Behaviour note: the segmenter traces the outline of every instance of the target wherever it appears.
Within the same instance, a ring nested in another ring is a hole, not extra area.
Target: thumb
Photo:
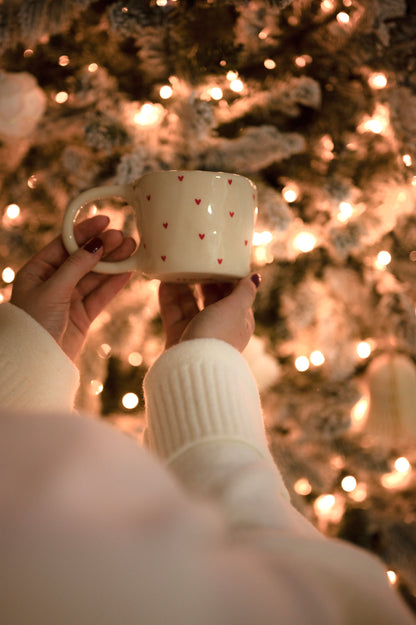
[[[100,238],[96,237],[87,243],[84,247],[79,249],[65,260],[49,280],[49,286],[64,295],[70,296],[73,290],[81,279],[93,269],[100,259],[103,253],[103,242]]]

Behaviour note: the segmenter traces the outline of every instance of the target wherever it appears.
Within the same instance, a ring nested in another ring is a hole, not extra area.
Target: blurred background
[[[197,169],[233,172],[249,176],[259,188],[259,215],[253,240],[253,267],[263,278],[255,305],[256,333],[245,353],[260,388],[271,449],[281,467],[295,506],[325,533],[361,545],[384,560],[387,575],[416,613],[416,3],[412,0],[98,0],[3,0],[0,4],[0,300],[7,302],[16,270],[60,231],[65,206],[81,191],[100,184],[132,182],[146,172],[173,169]],[[144,405],[140,382],[164,346],[157,303],[157,283],[136,275],[110,308],[97,319],[79,365],[83,376],[76,406],[97,418],[108,419],[129,435],[139,436],[143,426]],[[132,217],[115,199],[84,208],[82,216],[100,211],[110,215],[113,226],[132,230]]]

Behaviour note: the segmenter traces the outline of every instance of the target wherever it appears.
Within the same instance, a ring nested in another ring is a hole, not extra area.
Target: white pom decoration
[[[411,437],[416,439],[416,365],[407,355],[396,353],[381,355],[371,362],[367,371],[367,379],[369,395],[369,404],[365,428],[368,433],[376,437],[384,444],[393,445]]]
[[[43,91],[38,85],[36,79],[30,74],[26,72],[14,73],[0,72],[0,136],[5,139],[17,139],[27,137],[32,132],[43,115],[46,107],[46,97]]]

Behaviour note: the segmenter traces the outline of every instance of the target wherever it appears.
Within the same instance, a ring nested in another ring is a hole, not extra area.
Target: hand
[[[108,216],[98,215],[79,224],[74,230],[78,245],[85,246],[69,256],[63,245],[61,236],[56,238],[25,265],[16,275],[12,291],[11,302],[28,313],[47,330],[71,359],[75,360],[82,348],[90,325],[94,319],[126,284],[131,276],[131,272],[109,276],[105,274],[91,273],[98,261],[104,256],[110,260],[123,260],[131,255],[135,247],[135,241],[130,237],[124,237],[120,231],[110,230],[103,232],[109,222]]]
[[[257,274],[243,279],[236,284],[215,284],[202,286],[203,311],[199,309],[197,298],[190,286],[181,284],[161,283],[159,290],[159,301],[163,326],[166,334],[166,349],[182,341],[198,338],[215,338],[227,342],[241,352],[246,346],[254,331],[254,317],[252,308],[260,278]]]

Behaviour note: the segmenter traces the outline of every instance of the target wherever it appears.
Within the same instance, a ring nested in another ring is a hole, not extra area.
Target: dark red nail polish
[[[83,249],[92,254],[96,253],[100,248],[102,248],[103,244],[102,240],[98,237],[96,237],[87,242]]]
[[[261,280],[261,278],[259,274],[258,273],[251,275],[251,280],[257,288],[259,287]]]

